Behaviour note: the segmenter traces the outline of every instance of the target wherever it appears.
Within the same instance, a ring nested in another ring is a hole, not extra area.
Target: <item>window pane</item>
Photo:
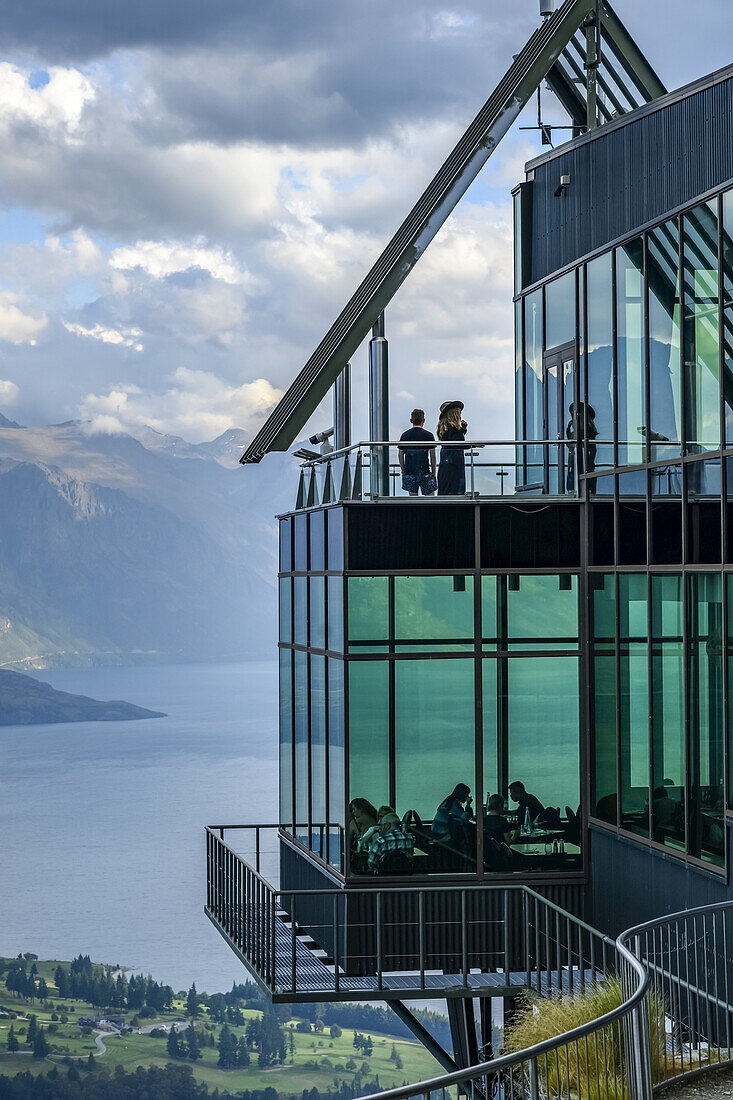
[[[717,203],[713,201],[699,207],[684,217],[684,349],[687,414],[686,435],[690,453],[718,448],[720,439],[719,422],[720,416],[718,378],[719,365],[718,310],[718,232]]]
[[[308,570],[308,550],[307,515],[299,515],[294,517],[293,522],[293,567],[295,571],[304,572]]]
[[[292,522],[289,517],[280,521],[279,531],[280,561],[279,563],[281,572],[289,572],[292,568]]]
[[[457,803],[439,815],[439,809],[461,783],[475,796],[475,720],[474,665],[472,660],[433,659],[395,662],[395,760],[396,812],[401,819],[408,810],[414,810],[438,844],[428,846],[428,871],[467,872],[475,868],[475,825],[466,819],[475,807]]]
[[[484,806],[486,805],[490,796],[499,793],[499,785],[498,708],[497,704],[498,692],[498,682],[497,677],[499,662],[495,659],[484,659],[482,663],[483,727],[483,786],[482,790]]]
[[[292,608],[292,597],[291,578],[280,578],[279,583],[279,639],[281,642],[288,643],[292,641],[292,626],[291,622]]]
[[[389,582],[387,577],[351,577],[348,581],[348,634],[349,642],[389,640]]]
[[[297,649],[294,653],[294,697],[295,787],[295,811],[296,815],[295,830],[296,835],[304,844],[308,845],[308,812],[309,790],[308,741],[308,654]]]
[[[718,866],[724,866],[725,850],[725,826],[723,802],[722,626],[721,578],[719,574],[692,574],[690,578],[690,710],[691,768],[689,841],[691,854]]]
[[[644,370],[643,264],[643,244],[640,238],[616,250],[617,326],[617,371],[619,464],[639,463],[644,460],[644,441],[646,433],[646,412]]]
[[[395,594],[395,637],[398,642],[413,639],[474,639],[474,617],[473,578],[469,576],[404,576],[394,578]]]
[[[618,748],[615,639],[616,631],[616,617],[615,576],[609,574],[601,576],[592,575],[593,591],[594,671],[594,734],[595,756],[595,816],[614,825],[618,823]]]
[[[325,581],[323,576],[313,576],[309,578],[310,590],[310,647],[320,649],[325,648]]]
[[[515,341],[515,439],[522,439],[524,427],[524,390],[523,357],[522,306],[522,302],[520,299],[515,305],[514,337]],[[517,468],[516,479],[518,484],[524,484],[523,466],[524,460],[523,448],[517,446],[516,461]]]
[[[325,734],[326,708],[326,664],[324,656],[311,655],[310,710],[311,814],[311,848],[325,859],[326,853],[326,738]]]
[[[733,575],[728,574],[726,578],[728,613],[728,637],[727,641],[728,683],[728,799],[729,808],[733,807],[733,691],[729,688],[733,683]]]
[[[356,799],[367,800],[375,810],[389,801],[389,671],[387,661],[355,661],[348,664],[349,706],[349,797],[352,808]],[[353,870],[357,836],[352,815],[349,828]]]
[[[652,653],[652,716],[653,762],[652,835],[656,841],[681,851],[685,851],[685,770],[684,705],[683,605],[681,576],[668,575],[651,577],[653,646]]]
[[[343,510],[339,508],[329,508],[326,513],[328,548],[328,554],[327,569],[332,570],[343,569]],[[338,484],[335,492],[339,491]],[[340,464],[336,464],[340,470]]]
[[[343,842],[345,826],[345,761],[344,738],[344,662],[329,658],[328,665],[328,734],[329,788],[328,800],[329,810],[329,848],[328,859],[331,864],[343,870]]]
[[[495,643],[498,635],[497,612],[497,590],[498,578],[494,576],[482,576],[481,581],[481,592],[482,636],[484,640]]]
[[[588,352],[588,399],[590,407],[588,414],[599,441],[595,455],[589,454],[587,470],[593,469],[593,458],[597,469],[613,465],[614,414],[613,407],[613,330],[611,256],[609,252],[587,264]],[[594,435],[589,426],[586,437],[589,443]]]
[[[651,460],[659,460],[680,454],[682,436],[681,401],[680,321],[679,230],[675,218],[648,234],[648,247],[650,392],[651,396],[650,436]]]
[[[525,366],[524,375],[525,419],[524,438],[532,440],[544,439],[543,393],[542,378],[542,356],[543,324],[542,293],[541,289],[525,297],[524,344]],[[543,480],[543,447],[527,447],[526,452],[526,484],[534,484]]]
[[[514,293],[517,294],[521,292],[523,282],[522,263],[522,211],[521,190],[518,190],[513,197],[514,263]]]
[[[575,657],[557,657],[548,655],[537,660],[522,658],[508,658],[507,663],[508,774],[509,783],[520,781],[524,783],[526,791],[536,796],[545,807],[558,807],[563,817],[566,805],[576,812],[580,799],[579,772],[579,659]]]
[[[288,829],[292,829],[293,816],[292,797],[292,743],[293,733],[292,710],[292,650],[279,650],[279,776],[280,798],[280,823]]]
[[[343,577],[329,577],[327,581],[328,589],[328,649],[335,652],[343,652]]]
[[[550,349],[575,340],[575,272],[573,271],[547,284],[545,288],[546,338],[546,348]]]
[[[322,509],[310,513],[309,523],[310,537],[310,570],[314,572],[325,570],[325,513]]]
[[[507,605],[508,647],[513,648],[532,648],[543,649],[576,648],[578,643],[578,607],[577,578],[573,576],[514,576],[507,578]]]
[[[725,307],[723,320],[724,350],[724,387],[726,439],[729,445],[733,440],[733,190],[728,190],[723,196],[723,257],[724,261],[723,278]]]
[[[308,641],[308,622],[307,589],[308,577],[294,577],[293,582],[294,614],[294,635],[293,639],[296,644],[307,645]]]
[[[619,575],[620,662],[619,671],[620,705],[619,711],[621,779],[621,824],[627,830],[643,836],[649,836],[649,720],[646,576],[638,574]]]

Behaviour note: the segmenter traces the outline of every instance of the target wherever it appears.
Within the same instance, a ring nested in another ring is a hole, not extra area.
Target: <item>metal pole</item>
[[[339,450],[349,446],[351,442],[351,366],[348,362],[336,379],[333,389],[333,403],[334,449]]]
[[[384,314],[381,313],[372,330],[372,338],[369,344],[369,418],[370,440],[375,441],[384,441],[389,439],[389,388],[388,343],[385,337]],[[377,448],[371,447],[370,491],[372,495],[389,496],[389,447]]]
[[[587,125],[589,130],[596,128],[598,124],[597,97],[598,42],[598,21],[596,13],[592,13],[585,19],[586,57],[585,63],[587,98]]]

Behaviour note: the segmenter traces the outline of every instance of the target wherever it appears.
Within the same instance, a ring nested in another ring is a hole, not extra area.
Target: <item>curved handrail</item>
[[[594,1020],[520,1051],[504,1055],[474,1066],[410,1085],[391,1089],[360,1098],[360,1100],[410,1100],[419,1096],[430,1097],[431,1093],[446,1089],[454,1085],[463,1086],[525,1063],[536,1063],[538,1058],[587,1038],[628,1017],[643,1004],[649,983],[649,976],[645,968],[632,952],[619,939],[615,941],[615,946],[623,962],[627,964],[637,979],[636,988],[620,1005]],[[632,1089],[632,1096],[637,1091]]]

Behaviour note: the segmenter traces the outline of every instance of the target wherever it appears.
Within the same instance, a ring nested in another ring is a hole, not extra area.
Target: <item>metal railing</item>
[[[336,451],[331,451],[302,464],[297,494],[296,510],[339,501],[379,499],[386,497],[408,498],[409,494],[402,489],[402,473],[399,461],[399,450],[411,449],[437,450],[436,462],[442,449],[462,451],[465,463],[465,488],[454,495],[475,498],[541,494],[577,498],[582,479],[578,479],[575,458],[577,441],[567,440],[469,440],[465,443],[364,441]]]

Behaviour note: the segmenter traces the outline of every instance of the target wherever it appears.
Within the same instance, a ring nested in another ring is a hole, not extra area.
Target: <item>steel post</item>
[[[372,338],[369,344],[369,420],[370,440],[375,441],[384,441],[389,439],[389,388],[388,343],[384,333],[384,314],[380,315],[372,330]],[[370,491],[373,496],[389,496],[389,447],[371,447]]]
[[[336,379],[333,390],[333,418],[334,432],[333,445],[336,452],[351,445],[351,366],[348,362]]]

